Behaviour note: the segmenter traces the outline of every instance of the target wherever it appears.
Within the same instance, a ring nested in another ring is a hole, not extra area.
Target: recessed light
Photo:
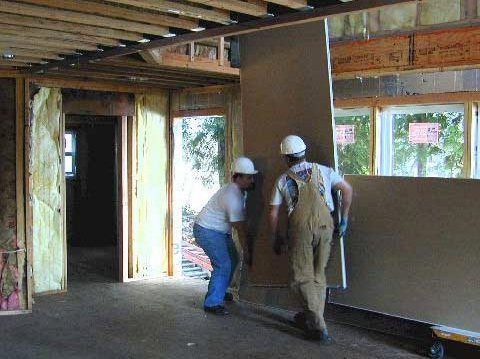
[[[166,38],[174,37],[177,35],[173,33],[168,33],[162,36]]]
[[[137,41],[140,43],[147,43],[151,41],[151,40],[147,38],[143,38],[143,39]]]
[[[196,32],[204,31],[205,29],[206,28],[202,27],[198,26],[200,27],[192,28],[191,31]]]

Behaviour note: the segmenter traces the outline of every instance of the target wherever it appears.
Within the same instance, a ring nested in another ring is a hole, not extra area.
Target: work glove
[[[347,229],[348,223],[348,216],[344,215],[342,215],[340,222],[338,225],[337,232],[340,238],[344,236]]]

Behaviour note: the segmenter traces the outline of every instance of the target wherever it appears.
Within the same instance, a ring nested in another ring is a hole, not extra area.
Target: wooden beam
[[[50,52],[46,51],[41,51],[24,49],[5,47],[0,47],[0,54],[2,54],[6,53],[20,56],[24,56],[37,58],[42,59],[61,60],[62,58],[60,57],[55,53]]]
[[[74,54],[76,51],[73,49],[59,48],[55,48],[47,46],[43,46],[40,44],[28,44],[16,43],[15,46],[17,47],[11,47],[12,43],[8,42],[0,41],[0,48],[4,50],[3,51],[8,53],[9,49],[13,49],[34,50],[38,50],[45,51],[49,52],[53,54],[65,54],[63,55]]]
[[[52,7],[65,10],[79,11],[79,12],[106,16],[129,20],[133,19],[138,22],[169,27],[175,27],[185,29],[192,29],[198,27],[198,21],[187,20],[161,14],[135,10],[88,1],[72,0],[22,0],[22,2],[32,4]]]
[[[24,44],[30,44],[39,46],[43,46],[52,48],[80,50],[93,51],[97,51],[97,46],[93,44],[89,43],[82,42],[76,41],[67,41],[58,39],[46,38],[39,40],[36,38],[32,38],[28,36],[3,34],[0,33],[0,42],[10,42],[12,46],[16,47],[19,43]]]
[[[337,108],[370,107],[383,107],[401,105],[423,104],[456,103],[469,101],[480,102],[480,92],[453,92],[451,93],[445,93],[431,94],[388,97],[366,98],[344,99],[336,99],[333,105]]]
[[[164,86],[146,86],[136,85],[129,83],[125,83],[110,81],[96,81],[88,80],[70,79],[62,77],[48,76],[49,77],[37,76],[33,76],[29,78],[32,84],[39,86],[50,87],[55,87],[77,89],[117,92],[138,93],[164,93],[165,89],[170,87]]]
[[[114,47],[118,47],[121,43],[117,40],[108,38],[69,33],[67,32],[28,27],[8,24],[0,24],[0,34],[9,35],[18,35],[27,36],[30,38],[44,39],[45,38],[56,39],[64,41],[74,41],[97,44]]]
[[[132,21],[122,20],[118,20],[103,16],[83,14],[75,11],[69,11],[32,5],[16,3],[5,1],[0,1],[0,11],[13,14],[31,16],[50,19],[52,20],[63,21],[88,25],[97,25],[101,24],[104,27],[121,30],[127,29],[130,31],[161,36],[168,34],[169,32],[168,28],[160,26],[155,26]]]
[[[363,0],[319,8],[308,11],[296,12],[272,18],[265,18],[228,26],[214,28],[199,32],[191,33],[174,37],[154,40],[149,43],[135,45],[122,49],[118,49],[106,51],[100,54],[83,55],[81,61],[87,62],[98,59],[131,54],[151,49],[176,45],[185,44],[192,41],[196,41],[224,36],[230,36],[249,33],[272,28],[298,24],[315,21],[334,15],[363,11],[379,7],[391,6],[396,4],[413,2],[417,0]],[[63,66],[64,67],[69,65],[69,61],[62,61],[57,63],[37,66],[32,70],[35,72],[45,71],[53,67]]]
[[[267,0],[270,2],[284,6],[295,9],[300,9],[305,8],[309,5],[308,4],[307,0]]]
[[[333,76],[337,79],[342,79],[373,75],[377,76],[409,71],[423,71],[436,69],[477,67],[480,63],[480,51],[473,50],[480,47],[480,28],[476,27],[441,30],[404,36],[358,41],[341,44],[332,44],[331,49],[331,59]]]
[[[214,7],[221,9],[250,15],[259,17],[267,14],[267,3],[264,1],[257,1],[254,3],[246,2],[238,0],[189,0],[190,2],[197,3]]]
[[[210,10],[173,1],[155,0],[104,0],[106,1],[114,3],[134,6],[136,7],[174,14],[180,15],[193,18],[206,20],[223,24],[229,24],[231,21],[229,13],[216,10]]]
[[[85,25],[68,22],[51,20],[26,16],[15,15],[11,13],[8,14],[0,12],[0,23],[25,26],[33,28],[55,30],[70,33],[92,36],[97,36],[114,39],[120,39],[132,41],[139,41],[143,39],[143,34],[125,30],[118,30],[101,27]]]
[[[5,67],[31,67],[31,65],[27,63],[23,62],[19,62],[7,60],[0,60],[0,67],[4,68]]]
[[[135,195],[136,174],[136,170],[135,166],[136,162],[136,137],[135,133],[136,129],[136,116],[128,116],[127,141],[128,178],[128,278],[133,278],[134,274],[134,269],[133,265],[135,256],[134,235],[135,232],[134,227],[134,208],[133,203]]]
[[[42,63],[44,60],[37,58],[33,57],[19,56],[15,56],[15,57],[13,60],[14,62],[27,63]],[[4,60],[2,61],[7,62],[12,61],[12,60]]]

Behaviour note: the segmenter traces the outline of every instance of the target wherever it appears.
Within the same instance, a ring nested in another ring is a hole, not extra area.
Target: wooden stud
[[[190,62],[194,62],[195,60],[195,44],[194,42],[190,42],[189,45],[189,60]]]
[[[149,12],[134,10],[116,6],[87,1],[75,0],[22,0],[22,2],[27,3],[44,6],[47,6],[59,9],[77,11],[84,13],[94,14],[123,19],[130,20],[134,19],[135,21],[149,24],[186,29],[192,29],[198,27],[198,21],[187,20],[161,14]]]
[[[225,41],[224,37],[220,37],[218,42],[217,53],[217,57],[219,62],[219,66],[224,66],[225,62],[224,55]]]
[[[25,185],[24,189],[25,197],[25,227],[26,247],[27,261],[26,265],[27,275],[27,309],[31,311],[33,304],[33,238],[33,219],[32,196],[33,183],[31,163],[31,159],[32,123],[30,101],[30,83],[28,79],[25,79],[24,84],[24,161]]]
[[[120,30],[128,29],[131,31],[161,36],[168,34],[170,30],[166,27],[149,25],[143,23],[125,20],[118,20],[103,16],[84,14],[74,11],[59,10],[57,9],[25,4],[16,3],[5,1],[0,1],[0,11],[13,14],[31,16],[45,18],[53,20],[62,21],[87,25],[96,25],[100,24],[104,27]]]
[[[21,252],[17,252],[17,262],[19,274],[19,279],[18,284],[19,292],[20,308],[25,309],[28,305],[23,299],[28,296],[28,292],[24,291],[24,277],[26,278],[27,274],[25,271],[26,255],[25,222],[25,208],[24,185],[25,178],[24,173],[24,118],[25,106],[24,101],[25,97],[24,92],[24,79],[20,78],[16,78],[16,98],[15,102],[16,108],[16,191],[17,217],[16,232],[18,247],[25,248],[25,251]]]
[[[106,1],[120,4],[129,5],[146,9],[154,10],[156,11],[176,14],[193,18],[206,20],[223,24],[229,24],[231,20],[228,13],[216,10],[209,10],[202,8],[188,5],[174,1],[142,0],[106,0]]]
[[[381,148],[380,140],[381,142],[381,122],[380,109],[377,107],[372,107],[370,117],[370,158],[369,175],[379,175],[380,155],[379,149]]]
[[[190,0],[190,2],[197,3],[214,7],[221,9],[250,15],[259,17],[267,14],[267,3],[264,1],[255,1],[255,3],[246,2],[238,0]]]
[[[17,25],[43,29],[55,30],[64,32],[92,36],[98,36],[107,38],[128,40],[131,41],[139,41],[143,39],[143,34],[134,32],[129,30],[121,30],[111,29],[104,27],[87,25],[75,23],[37,18],[33,17],[16,15],[11,13],[8,14],[4,13],[0,13],[0,23],[5,24]]]
[[[30,38],[42,39],[47,38],[65,41],[76,41],[84,43],[98,44],[113,47],[118,47],[121,43],[117,40],[103,37],[69,33],[67,32],[44,29],[8,24],[0,24],[0,34],[7,35],[13,35],[17,36],[20,34],[26,34]]]
[[[135,233],[133,216],[134,218],[134,202],[136,187],[136,171],[135,167],[136,161],[136,116],[128,116],[127,142],[128,174],[127,173],[128,179],[128,278],[130,279],[134,277],[134,264],[135,252],[134,239]]]
[[[221,107],[222,108],[214,108],[195,110],[183,110],[173,111],[172,114],[173,118],[193,117],[198,116],[225,116],[226,114],[225,108]]]
[[[129,262],[128,261],[128,250],[129,246],[128,235],[129,231],[128,226],[128,221],[129,217],[128,213],[128,172],[127,149],[127,134],[128,120],[127,116],[118,117],[117,153],[117,163],[118,203],[117,202],[118,214],[117,218],[118,224],[118,240],[117,245],[118,257],[118,277],[119,281],[123,282],[129,278],[128,271]]]
[[[473,162],[475,158],[475,147],[474,130],[473,132],[475,117],[476,109],[476,105],[471,101],[467,101],[469,102],[465,102],[464,117],[464,167],[463,176],[466,178],[473,178],[474,174],[472,170],[474,167]]]
[[[67,241],[66,218],[66,188],[65,165],[65,115],[62,110],[60,118],[60,129],[59,134],[60,154],[61,174],[60,183],[61,205],[61,220],[63,252],[63,269],[62,286],[62,290],[66,292],[68,283],[67,278],[68,272],[67,274],[68,266]]]

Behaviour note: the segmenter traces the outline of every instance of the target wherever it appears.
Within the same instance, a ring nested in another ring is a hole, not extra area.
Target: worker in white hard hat
[[[326,295],[326,284],[325,269],[329,258],[334,228],[334,221],[331,213],[335,210],[331,190],[338,190],[342,192],[341,220],[337,229],[340,236],[343,236],[347,228],[349,210],[352,198],[352,188],[344,179],[331,168],[315,163],[306,162],[306,145],[300,137],[291,135],[284,138],[281,144],[281,153],[285,158],[289,170],[278,178],[273,189],[270,212],[270,222],[274,243],[274,250],[278,254],[288,251],[293,275],[291,285],[292,289],[300,295],[304,310],[295,316],[295,323],[305,329],[306,338],[328,343],[330,339],[323,315]],[[283,200],[286,200],[288,215],[288,241],[280,237],[277,232],[279,210]]]
[[[242,248],[245,262],[249,263],[249,254],[246,239],[246,217],[245,208],[246,192],[254,188],[254,176],[257,172],[252,161],[245,157],[239,157],[233,162],[232,171],[233,175],[231,183],[225,185],[214,194],[195,219],[194,228],[194,236],[197,243],[205,252],[211,261],[213,269],[204,303],[204,310],[209,313],[220,315],[228,314],[223,302],[232,300],[231,293],[227,293],[227,289],[232,279],[238,260],[236,249],[231,235],[232,227],[236,229]]]

